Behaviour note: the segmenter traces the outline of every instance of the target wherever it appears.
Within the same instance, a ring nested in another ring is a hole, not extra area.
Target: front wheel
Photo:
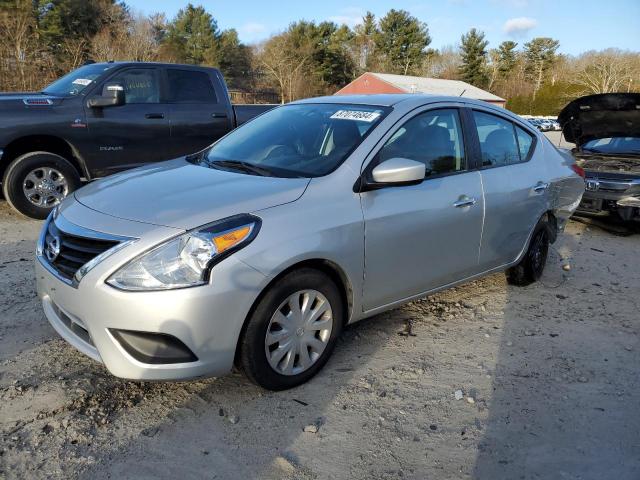
[[[345,313],[339,289],[330,277],[319,271],[308,268],[288,273],[269,289],[260,301],[249,319],[239,345],[238,363],[250,380],[266,389],[273,390],[282,390],[298,386],[311,378],[324,366],[332,352],[341,330]]]
[[[533,234],[527,251],[521,261],[516,265],[508,269],[506,273],[508,283],[519,286],[526,286],[540,279],[544,270],[546,264],[550,242],[549,231],[548,226],[546,222],[542,222],[536,228]]]
[[[32,152],[20,156],[13,161],[6,170],[3,180],[3,191],[5,198],[14,209],[31,218],[40,219],[46,218],[50,211],[72,192],[80,187],[81,183],[79,175],[73,165],[63,157],[49,152]]]

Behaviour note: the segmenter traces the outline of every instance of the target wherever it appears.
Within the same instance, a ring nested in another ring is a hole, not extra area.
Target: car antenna
[[[460,96],[461,98],[466,91],[466,89],[467,88],[463,89],[459,96],[459,98]]]

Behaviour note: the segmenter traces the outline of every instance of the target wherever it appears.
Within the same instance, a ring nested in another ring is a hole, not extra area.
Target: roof
[[[487,101],[500,102],[505,102],[506,100],[498,96],[465,82],[458,80],[438,79],[434,78],[411,76],[392,74],[369,72],[371,74],[388,83],[409,93],[424,93],[448,96],[464,97]]]

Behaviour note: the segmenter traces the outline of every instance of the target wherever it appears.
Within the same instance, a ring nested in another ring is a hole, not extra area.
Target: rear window
[[[473,112],[481,149],[483,167],[505,166],[520,162],[520,156],[514,130],[514,125],[509,121],[498,116],[477,111]]]
[[[516,126],[516,132],[518,143],[520,158],[523,162],[527,160],[531,151],[533,144],[533,136],[529,133],[520,127]]]
[[[214,89],[208,74],[204,72],[174,69],[168,69],[169,97],[170,102],[177,103],[217,103],[217,97]]]

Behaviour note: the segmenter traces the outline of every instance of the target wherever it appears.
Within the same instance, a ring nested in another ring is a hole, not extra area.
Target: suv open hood
[[[182,159],[154,164],[114,175],[91,183],[75,192],[75,199],[87,207],[110,216],[133,221],[188,230],[237,214],[248,213],[295,201],[303,194],[310,180],[305,178],[279,178],[258,176],[219,170],[189,163]]]
[[[592,95],[579,98],[571,102],[560,112],[558,119],[566,140],[579,146],[593,139],[616,137],[640,137],[640,93],[612,93]]]

